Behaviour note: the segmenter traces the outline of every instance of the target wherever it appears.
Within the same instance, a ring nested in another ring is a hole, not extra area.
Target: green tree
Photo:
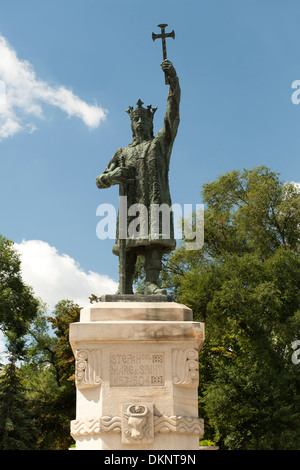
[[[32,403],[26,397],[25,390],[20,372],[16,364],[16,356],[10,351],[8,364],[4,366],[0,374],[0,450],[31,450],[36,448],[36,439],[38,434],[32,410]]]
[[[175,301],[186,304],[193,309],[196,320],[205,322],[206,338],[200,357],[200,375],[199,398],[200,416],[205,417],[206,429],[205,437],[218,442],[220,446],[229,449],[297,449],[300,445],[300,380],[299,367],[291,362],[291,342],[300,337],[300,262],[299,257],[300,195],[294,185],[282,182],[277,174],[262,166],[251,170],[233,171],[222,176],[215,181],[204,185],[202,194],[205,205],[205,243],[200,251],[188,251],[183,244],[170,256],[162,274],[163,285],[172,289]]]
[[[41,301],[35,298],[30,287],[26,286],[22,280],[20,258],[11,241],[0,236],[0,327],[4,332],[7,343],[9,361],[8,365],[2,367],[0,379],[0,449],[67,449],[73,442],[69,432],[70,420],[75,417],[74,358],[68,340],[69,323],[79,320],[79,307],[70,301],[63,301],[58,303],[52,316],[45,317],[46,310]],[[49,325],[53,327],[54,333],[50,334]]]
[[[47,306],[42,304],[38,315],[30,325],[26,337],[26,364],[34,370],[40,370],[50,369],[55,379],[58,386],[60,386],[61,379],[60,368],[58,364],[59,360],[57,354],[57,345],[58,339],[56,335],[51,333],[51,324],[46,316]]]
[[[23,283],[21,272],[21,264],[20,257],[13,245],[13,242],[0,235],[0,328],[4,333],[9,332],[19,338],[26,334],[28,328],[30,323],[37,314],[39,302],[34,296],[31,288]],[[17,352],[22,353],[21,350]]]
[[[75,360],[69,340],[69,329],[70,323],[79,321],[80,315],[80,306],[69,300],[61,300],[56,306],[52,317],[48,317],[48,321],[50,322],[53,329],[58,340],[56,346],[56,350],[58,361],[58,365],[60,377],[60,381],[72,382],[73,387],[75,368],[74,370]]]
[[[80,307],[69,300],[63,300],[56,305],[53,315],[48,319],[57,338],[56,349],[56,376],[59,376],[59,387],[56,394],[50,403],[50,409],[46,419],[47,428],[53,429],[54,444],[52,449],[63,450],[68,449],[74,442],[70,434],[70,420],[75,419],[76,411],[75,367],[75,359],[69,341],[69,329],[70,323],[79,321],[80,311]]]
[[[25,285],[22,279],[20,258],[11,241],[0,235],[0,328],[4,334],[6,342],[8,363],[1,366],[0,381],[0,450],[18,450],[35,448],[37,432],[31,406],[31,402],[26,399],[26,393],[23,380],[16,362],[23,358],[25,353],[25,336],[30,323],[37,316],[39,301],[34,296],[31,288]]]
[[[79,320],[80,307],[69,300],[63,300],[56,305],[53,315],[46,317],[43,313],[34,321],[29,330],[27,345],[27,357],[21,368],[22,375],[26,384],[27,396],[32,404],[32,412],[34,413],[36,425],[38,429],[37,448],[43,450],[67,450],[74,442],[70,434],[70,421],[75,418],[75,407],[76,403],[74,377],[74,357],[68,340],[69,324]],[[54,331],[51,335],[49,331],[50,325]]]

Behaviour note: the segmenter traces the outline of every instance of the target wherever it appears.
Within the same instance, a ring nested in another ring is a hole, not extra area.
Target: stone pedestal
[[[193,322],[191,310],[183,305],[171,302],[127,302],[122,300],[95,303],[81,310],[80,322],[70,324],[70,341],[76,361],[75,375],[77,391],[77,402],[76,419],[71,422],[71,434],[76,442],[76,449],[123,450],[192,450],[199,449],[199,440],[203,433],[203,420],[198,418],[198,353],[204,341],[204,323]]]

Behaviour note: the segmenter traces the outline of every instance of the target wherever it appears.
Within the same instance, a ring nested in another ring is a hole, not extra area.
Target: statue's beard
[[[149,140],[153,139],[153,129],[144,129],[144,128],[139,131],[140,130],[132,130],[133,140],[134,141],[140,141]]]
[[[133,133],[133,141],[136,142],[141,142],[145,141],[152,140],[153,137],[148,133]]]

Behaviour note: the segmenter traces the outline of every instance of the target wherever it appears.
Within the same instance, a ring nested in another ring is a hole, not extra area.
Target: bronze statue
[[[142,106],[143,102],[139,100],[136,108],[130,107],[127,111],[130,117],[133,140],[126,148],[119,148],[112,158],[104,172],[97,177],[96,182],[99,189],[106,188],[116,184],[120,184],[120,195],[127,197],[127,209],[134,205],[143,205],[147,210],[147,217],[148,229],[151,225],[151,212],[162,204],[166,204],[171,208],[171,201],[168,176],[171,153],[179,122],[180,85],[174,66],[169,60],[165,59],[161,65],[166,77],[166,82],[169,86],[166,112],[162,129],[154,137],[153,130],[153,119],[156,109],[149,105],[146,109]],[[176,245],[174,234],[173,221],[171,212],[170,230],[168,234],[162,233],[162,223],[159,224],[159,233],[150,233],[150,229],[143,231],[136,237],[131,237],[126,233],[125,237],[119,237],[120,215],[120,207],[119,210],[116,241],[112,252],[120,257],[118,294],[131,294],[136,262],[138,254],[144,256],[145,262],[144,266],[146,278],[145,295],[166,294],[166,291],[159,288],[158,283],[163,253],[172,251]],[[126,214],[126,229],[134,218],[130,212]]]

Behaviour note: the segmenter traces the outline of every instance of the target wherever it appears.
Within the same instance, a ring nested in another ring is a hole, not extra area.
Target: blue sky
[[[168,57],[176,68],[182,90],[181,120],[171,159],[170,184],[173,204],[201,204],[201,186],[228,171],[264,164],[281,175],[282,180],[299,182],[300,132],[300,106],[292,103],[292,82],[300,79],[300,34],[299,29],[300,3],[296,0],[63,0],[25,0],[2,0],[0,23],[0,80],[5,82],[7,95],[11,101],[9,112],[0,113],[0,195],[1,233],[15,242],[22,255],[25,281],[32,285],[36,293],[51,305],[62,298],[70,298],[87,303],[89,293],[100,294],[114,290],[117,280],[118,260],[111,252],[113,240],[99,240],[96,235],[98,204],[109,203],[118,205],[118,187],[99,191],[95,184],[96,176],[103,171],[117,148],[127,146],[131,141],[130,119],[124,111],[139,99],[158,107],[154,122],[155,133],[161,128],[166,105],[167,89],[160,66],[162,58],[161,42],[152,40],[152,32],[159,32],[157,24],[168,23],[167,31],[175,30],[176,38],[167,40]]]

